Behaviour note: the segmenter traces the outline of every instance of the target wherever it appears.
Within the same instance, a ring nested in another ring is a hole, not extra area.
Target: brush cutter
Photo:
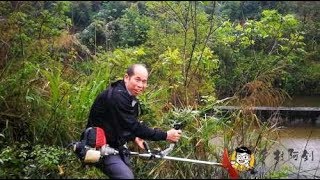
[[[228,150],[225,148],[222,156],[222,160],[221,163],[216,162],[199,160],[183,158],[178,157],[166,156],[174,149],[172,148],[176,145],[173,143],[171,143],[169,147],[166,149],[162,151],[159,151],[151,152],[147,144],[147,143],[144,142],[145,149],[146,149],[148,153],[142,153],[134,152],[130,152],[130,155],[135,156],[143,157],[153,159],[155,158],[167,160],[171,160],[187,162],[200,164],[213,165],[220,166],[226,169],[231,179],[239,179],[239,175],[237,170],[232,167],[228,154]]]
[[[95,127],[96,128],[88,128],[86,131],[84,140],[68,145],[73,147],[73,150],[81,160],[83,163],[87,164],[94,163],[98,162],[101,157],[111,155],[122,154],[119,151],[111,147],[104,141],[99,141],[105,138],[97,138],[100,134],[104,137],[103,131],[99,128]],[[159,159],[180,161],[194,163],[210,165],[220,166],[227,170],[228,174],[231,179],[238,179],[239,175],[237,170],[233,168],[228,155],[228,151],[225,147],[222,157],[221,163],[216,162],[206,161],[191,159],[177,157],[167,156],[173,149],[176,143],[171,143],[167,149],[160,151],[160,150],[152,152],[145,141],[143,144],[147,153],[143,153],[127,151],[128,155],[143,157],[151,159],[155,159],[155,158]],[[87,135],[94,134],[96,140],[92,142],[86,139]],[[174,127],[176,129],[180,129],[182,125],[180,124],[175,124]]]
[[[174,143],[171,143],[169,147],[167,149],[160,151],[154,151],[152,152],[146,142],[144,142],[144,146],[147,151],[146,153],[143,153],[128,151],[128,154],[132,156],[137,156],[152,159],[159,159],[170,160],[187,162],[194,163],[202,164],[219,166],[222,167],[227,170],[228,174],[231,179],[239,179],[239,175],[237,170],[233,168],[228,155],[228,151],[225,147],[221,160],[222,159],[221,163],[217,162],[199,160],[191,159],[176,157],[168,156],[168,155],[173,149],[175,145]],[[102,146],[99,150],[93,149],[87,149],[84,156],[82,160],[86,164],[94,163],[98,162],[101,157],[110,155],[114,155],[119,154],[119,151],[113,148],[106,144]],[[80,146],[74,145],[74,152],[75,150],[76,152],[79,147]]]

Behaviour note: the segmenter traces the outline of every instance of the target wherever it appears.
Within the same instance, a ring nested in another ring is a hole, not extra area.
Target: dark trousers
[[[128,159],[124,160],[128,163],[126,164],[122,159],[120,155],[110,155],[103,157],[103,158],[100,163],[100,164],[97,165],[98,168],[102,170],[104,174],[105,174],[111,179],[134,179],[134,175],[130,166],[129,161],[129,156],[124,157]]]

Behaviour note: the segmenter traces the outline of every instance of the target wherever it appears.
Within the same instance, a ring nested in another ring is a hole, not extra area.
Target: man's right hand
[[[168,131],[167,132],[167,139],[165,140],[172,142],[178,142],[179,138],[180,139],[182,131],[181,130],[177,130],[173,128]]]

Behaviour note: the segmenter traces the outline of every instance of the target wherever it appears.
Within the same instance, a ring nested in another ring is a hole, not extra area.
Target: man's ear
[[[124,81],[127,82],[129,81],[129,76],[130,75],[126,74],[124,76]]]

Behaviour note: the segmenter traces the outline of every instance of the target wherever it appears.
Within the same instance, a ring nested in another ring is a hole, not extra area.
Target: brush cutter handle
[[[176,123],[173,125],[174,129],[178,130],[181,129],[182,129],[183,124],[181,123],[183,122],[178,122],[180,123]]]
[[[166,149],[160,152],[160,156],[163,157],[168,155],[173,149],[176,143],[170,143],[169,147]],[[175,123],[173,126],[173,128],[177,130],[181,129],[183,125],[182,122],[178,122],[180,123]]]

